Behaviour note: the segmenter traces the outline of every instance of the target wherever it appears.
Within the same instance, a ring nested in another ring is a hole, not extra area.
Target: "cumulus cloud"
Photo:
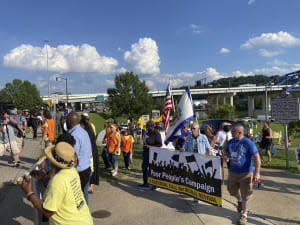
[[[216,79],[224,78],[225,76],[220,74],[215,68],[210,68],[212,67],[208,68],[204,71],[200,73],[204,75],[203,76],[207,78],[207,81],[218,80]]]
[[[111,74],[115,72],[115,68],[118,64],[118,61],[114,58],[102,56],[97,52],[96,48],[90,45],[86,44],[82,44],[81,46],[67,45],[61,45],[57,46],[57,48],[49,46],[44,46],[43,48],[30,45],[23,44],[18,47],[12,50],[4,56],[4,65],[8,67],[18,68],[30,70],[45,71],[47,68],[47,50],[48,52],[48,69],[49,71],[65,73],[66,72],[80,72],[106,74]]]
[[[277,56],[283,53],[283,51],[273,51],[265,49],[259,49],[259,54],[264,57],[272,57]]]
[[[126,51],[124,54],[124,59],[126,66],[127,70],[133,71],[140,74],[156,74],[160,73],[160,67],[159,69],[160,62],[160,58],[158,52],[158,47],[156,43],[153,39],[149,38],[140,38],[138,42],[131,45],[131,51]]]
[[[256,69],[254,70],[255,74],[273,75],[283,75],[291,72],[294,71],[300,70],[300,64],[287,64],[285,65],[276,65],[268,68],[264,68]]]
[[[221,48],[220,50],[220,54],[225,54],[230,53],[230,50],[226,48]]]
[[[255,0],[248,0],[248,5],[254,4],[255,2]]]
[[[241,48],[246,49],[260,48],[263,47],[263,48],[268,47],[291,47],[300,45],[300,39],[297,38],[286,32],[281,31],[277,33],[263,33],[259,36],[258,37],[250,38],[248,41],[241,45]]]
[[[252,76],[255,74],[252,72],[247,72],[247,73],[239,71],[240,70],[238,70],[233,72],[228,76],[237,77],[243,77]]]

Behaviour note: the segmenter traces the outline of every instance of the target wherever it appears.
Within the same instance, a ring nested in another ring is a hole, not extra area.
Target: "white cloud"
[[[267,63],[268,65],[279,66],[286,66],[290,65],[286,62],[276,59],[272,60],[274,61],[268,62]]]
[[[202,33],[203,31],[199,25],[194,24],[190,24],[189,27],[192,31],[193,33],[198,34]]]
[[[264,68],[256,69],[254,70],[255,74],[272,75],[282,75],[295,71],[300,70],[300,64],[287,64],[285,65],[280,65],[282,66],[276,65],[275,66],[268,68]]]
[[[258,37],[250,38],[248,41],[241,45],[241,48],[248,49],[266,47],[291,47],[295,46],[300,45],[300,39],[297,38],[286,32],[281,31],[277,33],[263,33],[259,36]]]
[[[252,72],[245,73],[238,70],[233,72],[228,76],[233,77],[243,77],[252,76],[255,74]]]
[[[226,48],[221,48],[220,50],[220,54],[225,54],[230,53],[230,50]]]
[[[212,67],[208,68],[204,71],[200,73],[204,75],[204,77],[208,78],[207,79],[207,82],[214,80],[221,79],[219,78],[224,78],[225,76],[220,74],[215,68],[210,68]]]
[[[264,57],[272,57],[277,56],[283,53],[283,51],[272,51],[265,49],[259,49],[259,54]]]
[[[248,5],[254,4],[255,2],[255,0],[248,0]]]
[[[60,45],[56,48],[48,45],[47,49],[45,45],[43,48],[24,44],[12,50],[4,56],[4,66],[25,69],[29,70],[46,71],[47,67],[47,50],[48,48],[48,69],[49,71],[65,73],[66,72],[90,72],[102,74],[111,74],[115,72],[115,68],[118,64],[118,61],[114,58],[102,56],[97,52],[96,48],[90,45],[86,44],[82,44],[81,46],[67,45]]]
[[[156,43],[153,39],[149,38],[140,38],[138,43],[135,43],[131,45],[131,51],[126,51],[124,54],[124,58],[126,66],[127,69],[141,74],[156,74],[160,73],[160,67],[159,69],[160,62],[160,58],[158,52],[158,47]]]
[[[106,85],[110,87],[113,87],[115,84],[114,80],[105,80]]]

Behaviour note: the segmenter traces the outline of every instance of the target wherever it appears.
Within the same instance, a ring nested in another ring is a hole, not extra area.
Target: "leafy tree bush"
[[[0,99],[3,100],[13,102],[14,105],[19,109],[32,109],[36,106],[40,106],[43,104],[40,95],[40,93],[37,88],[35,84],[31,84],[31,82],[27,80],[23,81],[18,79],[14,79],[11,83],[6,83],[5,87],[0,91]]]

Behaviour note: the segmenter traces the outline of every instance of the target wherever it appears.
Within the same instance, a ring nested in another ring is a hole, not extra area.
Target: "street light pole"
[[[68,105],[68,86],[67,81],[68,83],[68,78],[66,77],[67,78],[60,77],[56,77],[56,81],[59,81],[57,80],[61,79],[66,81],[66,105]]]
[[[48,97],[50,97],[50,79],[48,71],[48,51],[47,47],[49,40],[44,40],[44,42],[46,46],[47,60],[47,68],[48,82]]]

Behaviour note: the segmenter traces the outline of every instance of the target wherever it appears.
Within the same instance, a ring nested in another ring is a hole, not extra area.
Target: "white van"
[[[266,116],[264,115],[258,115],[257,118],[258,121],[261,122],[265,121]],[[273,122],[274,121],[271,116],[272,115],[268,115],[267,119],[268,117],[267,121],[268,120]]]

